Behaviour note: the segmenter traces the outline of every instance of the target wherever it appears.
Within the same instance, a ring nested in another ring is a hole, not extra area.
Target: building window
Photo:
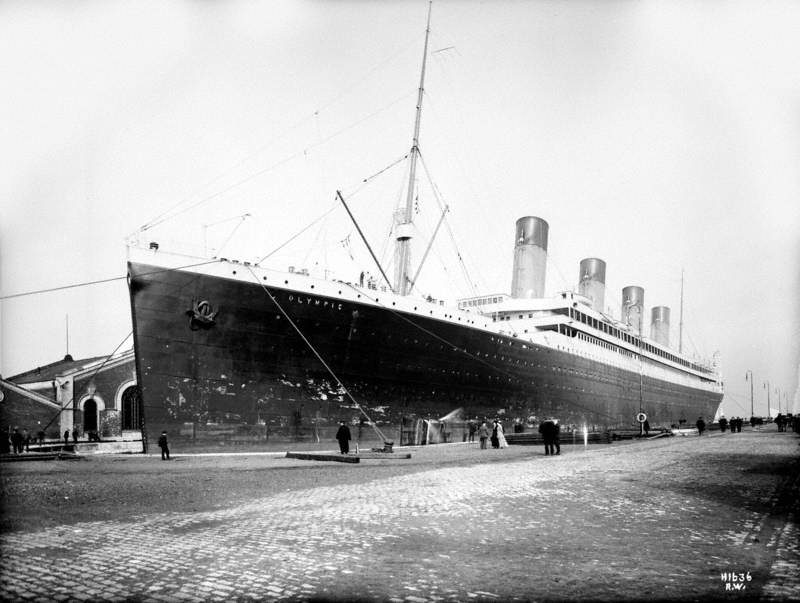
[[[124,430],[132,430],[141,429],[141,409],[140,392],[138,386],[130,386],[123,391],[122,398],[122,423],[121,428]]]

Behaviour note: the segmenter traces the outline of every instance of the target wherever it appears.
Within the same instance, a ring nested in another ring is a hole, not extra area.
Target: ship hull
[[[129,279],[138,378],[142,396],[147,436],[153,439],[161,430],[186,434],[187,425],[215,425],[224,425],[224,433],[259,434],[279,427],[285,431],[370,417],[388,438],[401,440],[400,427],[411,418],[438,419],[460,409],[462,418],[502,418],[522,425],[531,417],[555,416],[565,425],[587,425],[592,429],[633,427],[637,412],[645,409],[652,427],[692,423],[700,416],[712,419],[723,395],[719,392],[673,383],[583,357],[464,324],[433,304],[407,312],[370,303],[347,284],[340,285],[345,291],[312,292],[314,287],[293,288],[288,280],[263,283],[255,273],[248,283],[240,274],[252,268],[234,267],[231,278],[129,262]]]

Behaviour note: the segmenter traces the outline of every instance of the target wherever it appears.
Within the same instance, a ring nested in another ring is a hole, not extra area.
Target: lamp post
[[[753,384],[753,380],[754,382],[752,370],[748,369],[746,373],[746,382],[749,381],[751,386],[751,417],[754,417],[754,405]]]
[[[770,392],[770,383],[771,382],[768,381],[764,382],[764,388],[767,392],[767,396],[768,412],[767,418],[771,418]]]

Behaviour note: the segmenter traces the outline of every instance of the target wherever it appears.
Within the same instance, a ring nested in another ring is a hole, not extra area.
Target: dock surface
[[[800,437],[773,430],[564,447],[560,456],[544,457],[543,448],[528,446],[483,450],[470,443],[412,448],[412,458],[401,463],[377,460],[366,463],[312,463],[279,455],[182,456],[163,462],[156,456],[102,456],[81,463],[33,462],[4,464],[2,478],[4,509],[0,539],[0,597],[4,600],[107,600],[168,601],[292,600],[460,601],[555,600],[790,600],[799,593]]]

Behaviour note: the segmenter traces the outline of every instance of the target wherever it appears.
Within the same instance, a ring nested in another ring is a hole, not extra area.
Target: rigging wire
[[[256,264],[259,264],[273,255],[308,230],[313,226],[325,218],[338,208],[338,202],[334,204],[325,212],[317,218],[292,236],[279,246],[268,253],[257,261]]]
[[[93,281],[89,281],[67,285],[45,289],[31,291],[1,296],[0,300],[3,300],[51,292],[86,286],[111,282],[129,278],[125,275],[123,276],[114,277]],[[140,276],[144,276],[195,267],[218,262],[220,260],[215,259],[174,268],[168,268],[160,269],[141,274]]]
[[[471,291],[473,296],[478,295],[468,271],[462,255],[448,220],[445,218],[444,223],[454,248],[462,271],[468,287]],[[440,210],[444,211],[444,207],[448,207],[441,198],[441,194],[437,186],[434,182],[432,178],[426,162],[420,151],[419,156],[426,176],[434,194],[434,197],[439,205]]]
[[[360,77],[352,81],[349,85],[341,87],[342,92],[332,97],[321,105],[312,113],[301,118],[281,133],[230,167],[222,171],[219,175],[203,184],[194,191],[145,224],[140,227],[139,231],[145,231],[173,217],[166,217],[201,191],[208,188],[236,169],[240,167],[257,155],[274,145],[309,121],[318,118],[320,113],[337,103],[341,99],[352,93],[356,87],[385,65],[399,56],[407,52],[412,45],[416,45],[419,35],[415,35],[403,48],[394,52],[368,70]]]
[[[245,214],[241,219],[241,220],[233,229],[229,235],[222,244],[217,251],[217,254],[221,254],[221,253],[224,248],[230,241],[233,237],[237,230],[243,225],[245,220],[250,214]]]
[[[268,166],[258,170],[226,187],[199,200],[185,208],[172,214],[150,222],[147,226],[139,230],[146,230],[194,209],[260,176],[281,166],[298,157],[307,155],[308,151],[323,145],[351,129],[358,126],[409,97],[411,93],[406,93],[379,109],[355,121],[324,138],[300,150],[290,154]]]
[[[315,225],[324,219],[341,206],[337,196],[336,200],[329,209],[277,247],[258,260],[257,264],[262,262],[270,257]],[[379,175],[384,173],[402,162],[408,156],[407,154],[402,157],[392,162],[374,174],[362,179],[361,182],[353,187],[352,192],[348,193],[349,198],[356,196],[363,188]],[[352,189],[342,189],[346,191]]]
[[[93,381],[100,370],[108,363],[127,340],[133,335],[133,331],[130,331],[125,337],[92,373],[88,380],[89,382]],[[74,410],[75,392],[73,388],[72,396],[52,417],[48,423],[40,430],[45,432],[49,426],[65,411],[70,409]]]
[[[473,179],[476,170],[482,169],[482,164],[478,163],[467,169],[459,153],[449,153],[447,158],[454,161],[462,176],[460,182],[465,185],[473,199],[482,198],[475,193],[475,186]],[[448,117],[455,116],[457,130],[461,132],[469,132],[470,128],[466,126],[460,108],[456,102],[456,111],[450,108],[445,112]],[[476,208],[483,217],[483,224],[497,233],[496,220],[485,213],[485,205],[481,203],[476,203],[471,206]],[[426,90],[426,99],[428,99],[428,107],[435,115],[441,119],[442,112],[438,110],[435,95],[431,96]],[[464,144],[459,142],[454,143],[444,128],[441,133],[449,149],[457,149],[464,148]],[[476,272],[480,283],[486,283],[487,279],[482,274],[478,265],[473,263],[472,270]],[[474,297],[478,292],[475,282],[470,282],[470,289]],[[502,240],[503,238],[491,237],[495,240]],[[441,74],[446,75],[446,71],[442,69]],[[451,94],[451,97],[457,99],[457,95]],[[490,181],[485,176],[482,181]],[[445,82],[449,83],[449,79],[445,78]],[[452,85],[449,89],[452,93]]]
[[[355,399],[346,387],[330,367],[292,319],[279,303],[268,288],[259,280],[252,267],[248,266],[248,269],[258,285],[264,290],[281,313],[286,319],[324,367],[336,381],[338,385],[342,388],[347,396],[367,419],[372,427],[380,438],[386,443],[387,439],[363,408]]]

